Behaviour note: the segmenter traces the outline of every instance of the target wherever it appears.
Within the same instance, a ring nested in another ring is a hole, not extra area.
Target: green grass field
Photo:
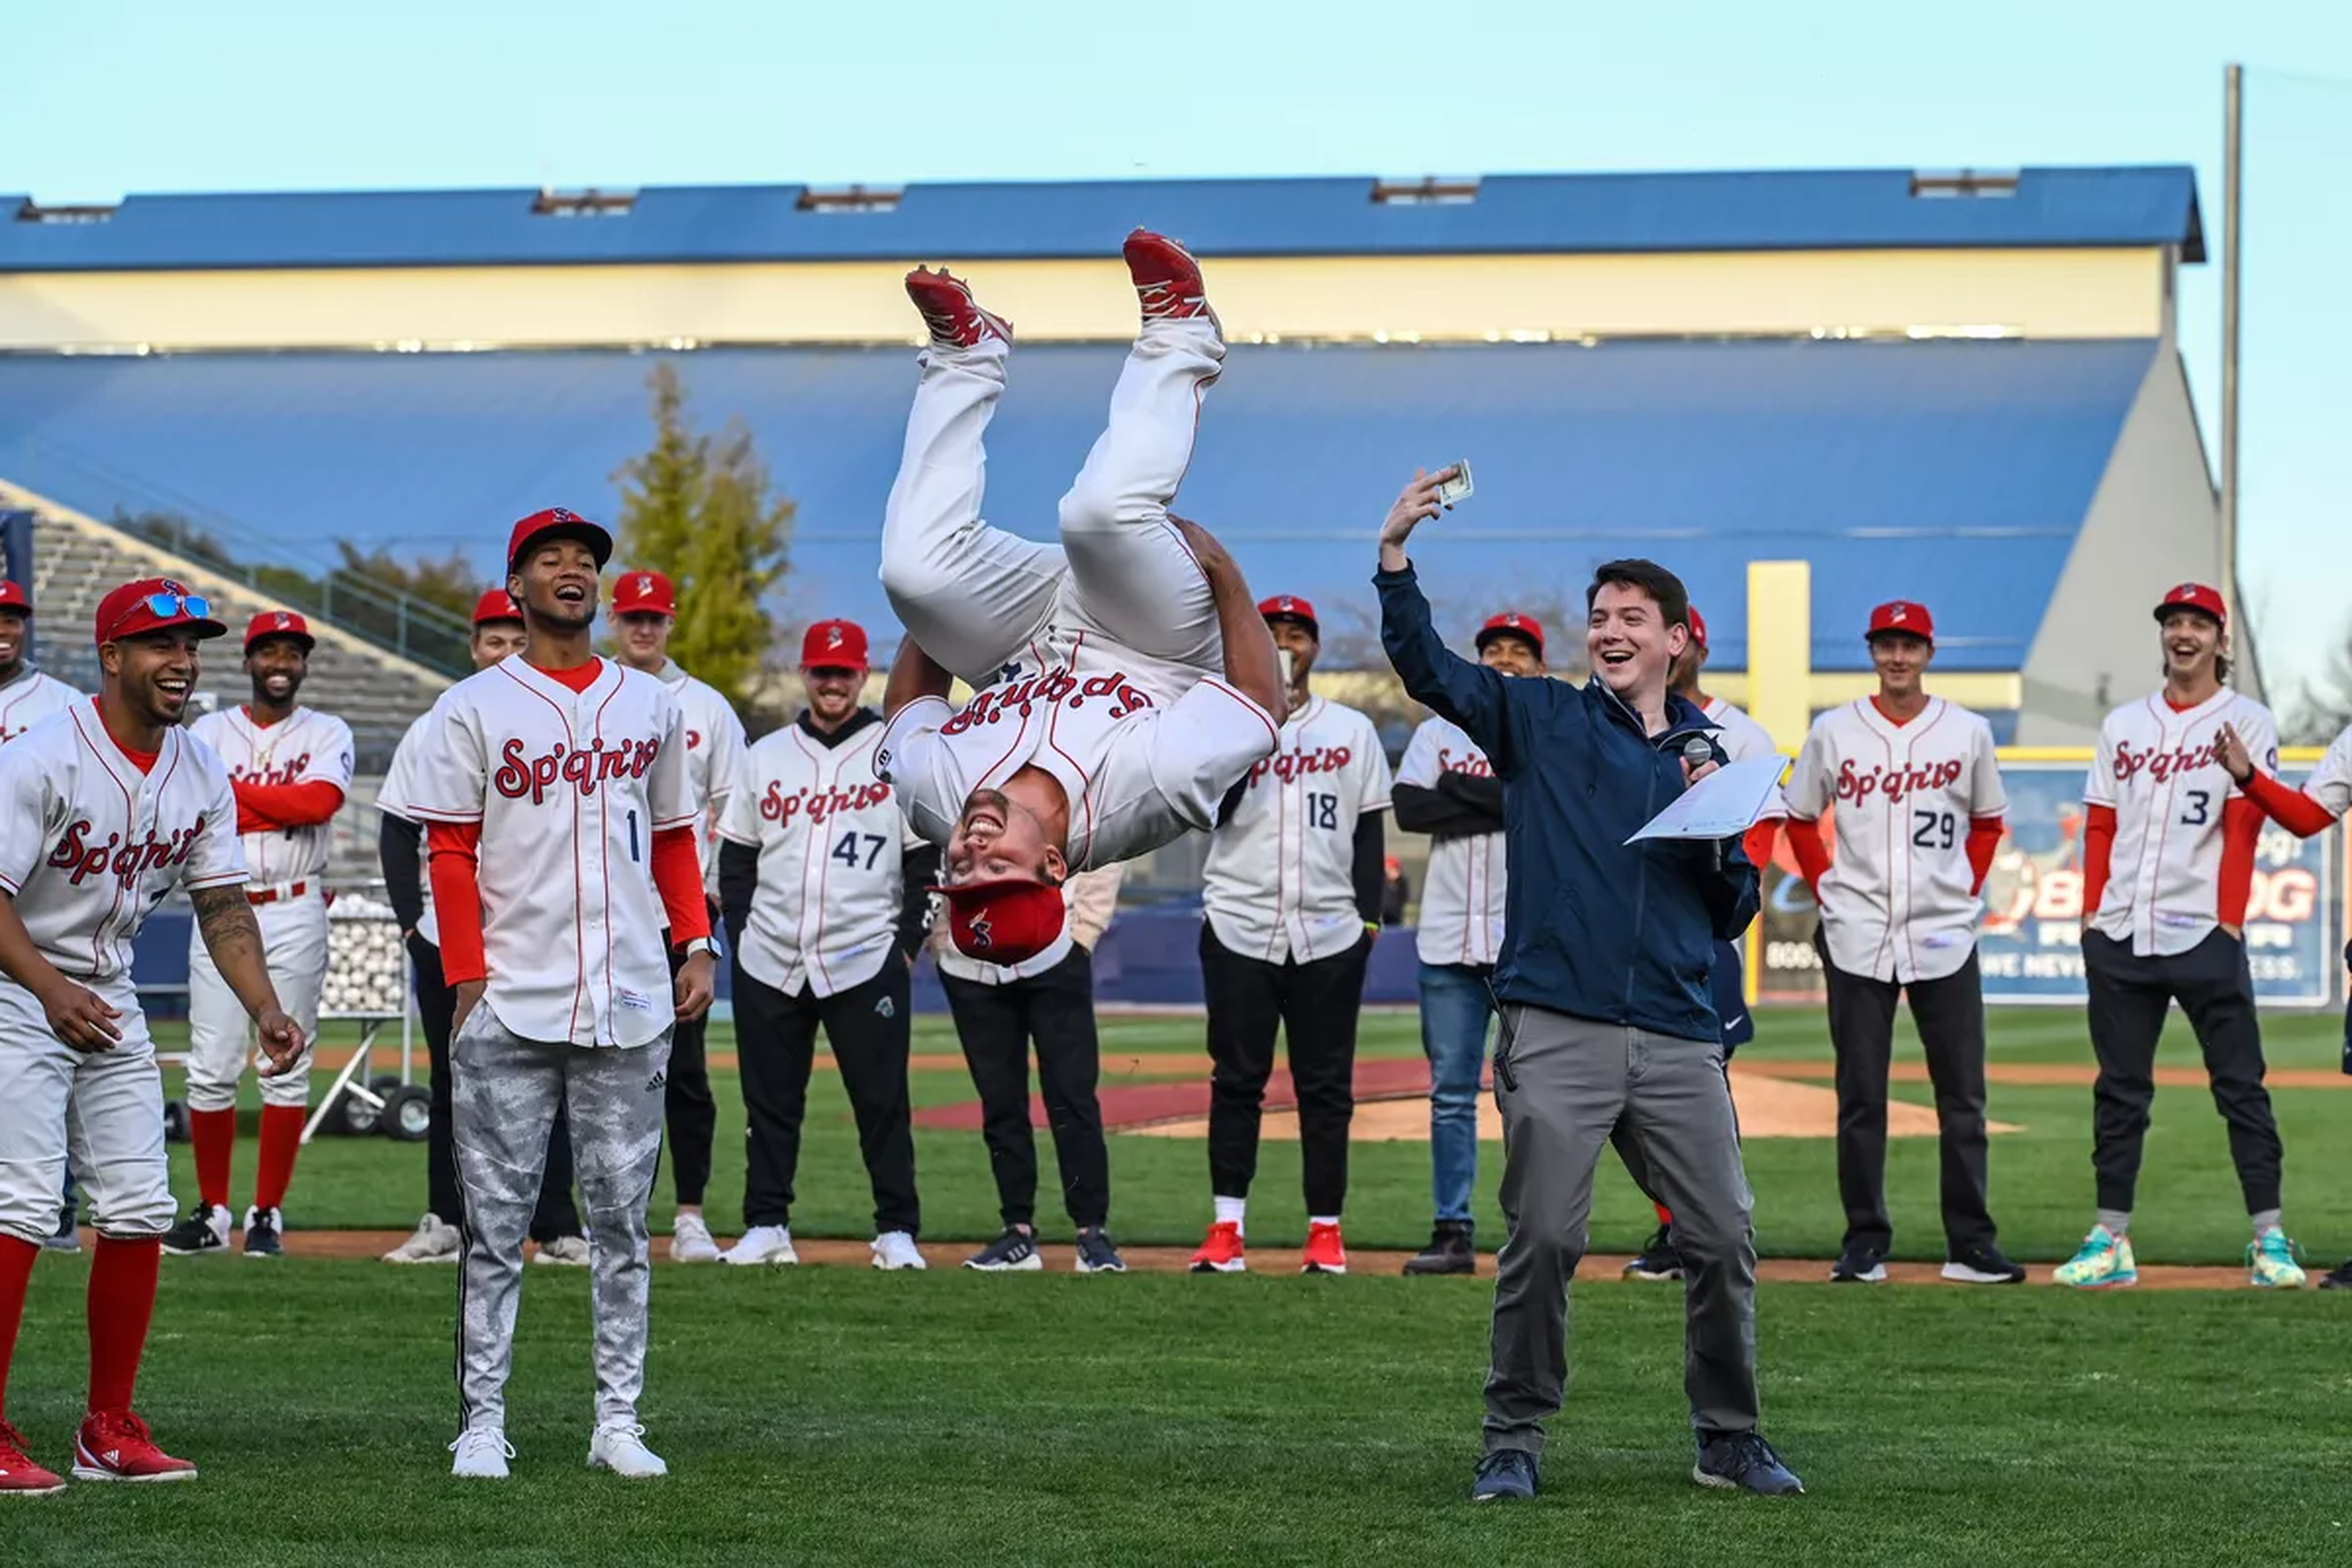
[[[675,1475],[640,1488],[583,1471],[588,1418],[586,1281],[571,1270],[529,1273],[510,1421],[520,1457],[506,1487],[458,1488],[447,1480],[452,1273],[298,1259],[268,1265],[169,1259],[141,1400],[164,1441],[206,1467],[192,1488],[77,1488],[0,1511],[0,1563],[1115,1562],[1207,1561],[2337,1562],[2352,1560],[2350,1301],[2340,1295],[1764,1287],[1758,1314],[1769,1433],[1808,1481],[1808,1497],[1770,1501],[1693,1489],[1679,1376],[1679,1298],[1670,1290],[1595,1283],[1576,1293],[1572,1388],[1534,1507],[1488,1513],[1470,1507],[1487,1281],[880,1274],[659,1269],[646,1422]],[[2011,1251],[2044,1261],[2068,1252],[2089,1214],[2088,1090],[1994,1086],[1992,1114],[2026,1129],[1994,1143],[1994,1198]],[[2162,1091],[2136,1232],[2146,1261],[2233,1262],[2245,1239],[2220,1125],[2201,1089]],[[37,1273],[8,1411],[51,1463],[63,1459],[82,1398],[81,1261],[47,1259]],[[2289,1223],[2327,1263],[2352,1245],[2352,1093],[2303,1088],[2276,1093],[2289,1151]],[[422,1202],[420,1148],[372,1139],[318,1141],[307,1152],[288,1218],[297,1227],[407,1226]],[[1191,1243],[1206,1216],[1204,1156],[1197,1142],[1114,1138],[1114,1231],[1126,1242]],[[1766,1251],[1822,1257],[1838,1240],[1829,1143],[1756,1138],[1747,1150]],[[846,1101],[829,1074],[816,1085],[796,1232],[861,1237],[868,1225]],[[1358,1247],[1417,1245],[1427,1230],[1426,1146],[1359,1146],[1348,1235]],[[977,1134],[922,1134],[919,1158],[930,1240],[981,1239],[995,1222]],[[1104,1080],[1184,1070],[1200,1025],[1179,1020],[1109,1025]],[[1935,1258],[1932,1140],[1899,1140],[1891,1174],[1903,1255]],[[2075,1014],[1995,1014],[1997,1062],[2087,1060]],[[1251,1235],[1275,1244],[1298,1235],[1296,1146],[1266,1146]],[[2334,1067],[2336,1021],[2274,1017],[2267,1032],[2276,1067]],[[1597,1251],[1637,1245],[1648,1216],[1621,1176],[1607,1174],[1593,1229]],[[726,1079],[712,1208],[723,1236],[740,1191],[739,1112]],[[1770,1016],[1757,1056],[1825,1057],[1817,1017]],[[1415,1053],[1409,1019],[1367,1021],[1368,1053]],[[969,1099],[960,1072],[918,1074],[918,1104]],[[927,1020],[916,1049],[952,1052],[952,1037]],[[1497,1240],[1489,1152],[1481,1241]],[[2195,1061],[2178,1027],[2165,1059]]]

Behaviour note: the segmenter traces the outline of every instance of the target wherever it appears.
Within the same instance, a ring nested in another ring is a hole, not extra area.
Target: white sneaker
[[[872,1267],[882,1270],[924,1270],[928,1266],[911,1235],[903,1230],[894,1230],[880,1234],[869,1244],[872,1254]]]
[[[585,1267],[592,1262],[591,1249],[585,1237],[571,1236],[559,1238],[540,1245],[532,1260],[534,1264]]]
[[[734,1245],[722,1255],[722,1261],[735,1265],[796,1265],[799,1260],[788,1228],[781,1226],[757,1226],[750,1228]]]
[[[421,1219],[414,1234],[404,1243],[383,1256],[382,1261],[397,1264],[456,1263],[463,1253],[459,1228],[444,1222],[432,1213],[426,1213]]]
[[[668,1465],[642,1442],[644,1426],[631,1422],[601,1426],[593,1436],[588,1461],[589,1467],[606,1469],[626,1479],[652,1479],[668,1475]]]
[[[447,1448],[455,1455],[451,1471],[453,1478],[483,1480],[506,1480],[510,1474],[508,1461],[515,1457],[516,1450],[506,1440],[501,1429],[482,1428],[466,1430]]]
[[[720,1260],[723,1255],[702,1215],[696,1212],[676,1214],[669,1248],[670,1259],[679,1262],[710,1262]]]

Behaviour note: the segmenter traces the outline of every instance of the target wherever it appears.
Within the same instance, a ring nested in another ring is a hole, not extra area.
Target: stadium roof
[[[1466,631],[1498,605],[1577,604],[1591,565],[1614,555],[1650,555],[1681,571],[1708,617],[1718,663],[1745,664],[1745,567],[1750,559],[1811,559],[1816,668],[1860,670],[1867,607],[1900,595],[1935,610],[1945,669],[2015,671],[2025,658],[2157,345],[2135,341],[1662,341],[1476,346],[1236,346],[1210,400],[1180,506],[1227,539],[1257,589],[1314,597],[1329,631],[1370,625],[1374,531],[1413,465],[1470,458],[1478,494],[1430,530],[1418,558],[1444,624]],[[646,354],[569,352],[454,355],[231,355],[105,358],[0,357],[0,474],[103,517],[115,509],[175,508],[324,553],[334,537],[430,552],[463,545],[487,574],[509,519],[550,503],[612,516],[614,470],[647,443]],[[716,349],[675,356],[699,423],[742,418],[798,511],[791,612],[858,616],[886,641],[891,624],[876,578],[881,511],[894,473],[914,371],[905,349]],[[1050,536],[1057,499],[1098,432],[1122,352],[1108,345],[1031,345],[1016,352],[1009,390],[991,433],[988,515],[1020,532]]]
[[[879,192],[799,186],[660,187],[580,200],[527,190],[131,197],[114,207],[42,208],[28,198],[0,196],[0,272],[458,266],[1092,257],[1136,222],[1150,222],[1216,256],[1519,253],[1619,253],[1875,248],[2181,246],[2185,261],[2204,260],[2194,171],[2185,166],[2026,169],[2013,175],[1939,177],[1901,169],[1665,174],[1518,175],[1426,182],[1343,178],[916,185]]]

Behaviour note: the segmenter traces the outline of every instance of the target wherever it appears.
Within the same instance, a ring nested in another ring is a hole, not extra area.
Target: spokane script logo
[[[807,785],[787,793],[781,781],[771,780],[759,804],[760,816],[766,820],[787,825],[803,815],[812,824],[821,824],[837,814],[866,810],[889,800],[892,787],[886,783],[873,783],[847,788],[837,785],[817,790]]]
[[[981,724],[995,724],[1015,714],[1025,721],[1039,706],[1066,705],[1075,712],[1093,700],[1111,699],[1107,717],[1115,721],[1153,705],[1152,699],[1132,686],[1123,672],[1079,679],[1067,670],[1057,668],[1043,673],[980,692],[964,708],[941,725],[939,734],[951,737]]]
[[[571,787],[582,798],[593,798],[599,784],[612,780],[643,780],[661,750],[660,738],[641,740],[620,739],[608,748],[602,736],[596,736],[587,749],[568,747],[559,741],[533,756],[521,737],[508,738],[501,751],[502,764],[490,782],[499,794],[513,800],[528,797],[533,805],[543,804],[548,792],[560,784]]]
[[[2127,742],[2118,742],[2113,763],[2113,773],[2117,780],[2127,783],[2145,771],[2155,783],[2164,783],[2175,776],[2217,765],[2217,742],[2209,741],[2197,749],[2177,745],[2169,749],[2153,748],[2136,750]]]
[[[1284,784],[1310,774],[1340,771],[1352,760],[1352,748],[1341,746],[1284,752],[1260,760],[1252,766],[1249,780],[1251,789],[1270,772]]]
[[[307,752],[283,764],[245,764],[230,769],[232,782],[270,786],[290,785],[298,783],[310,765],[310,755]]]
[[[1440,748],[1438,752],[1438,763],[1440,771],[1482,777],[1492,777],[1491,762],[1482,752],[1476,752],[1458,753],[1450,748]]]
[[[1956,758],[1888,768],[1881,764],[1863,772],[1850,759],[1841,765],[1836,784],[1836,800],[1860,804],[1878,795],[1892,802],[1898,802],[1918,792],[1950,787],[1963,775],[1963,764]]]
[[[91,842],[96,827],[87,817],[71,823],[45,863],[48,867],[65,872],[69,884],[77,888],[92,879],[111,876],[122,888],[131,889],[145,873],[185,864],[206,823],[200,813],[190,825],[159,838],[151,829],[141,840],[126,842],[121,832],[109,833],[103,842]]]

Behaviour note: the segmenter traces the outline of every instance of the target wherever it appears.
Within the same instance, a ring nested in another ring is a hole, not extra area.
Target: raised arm
[[[1433,474],[1418,470],[1392,507],[1379,532],[1379,570],[1374,580],[1381,600],[1383,646],[1409,696],[1461,727],[1486,752],[1497,774],[1507,777],[1517,770],[1518,759],[1509,736],[1510,681],[1496,672],[1451,652],[1438,635],[1405,546],[1415,529],[1445,509],[1437,499],[1438,486],[1455,473],[1452,467]]]
[[[1218,615],[1226,681],[1279,721],[1288,708],[1277,654],[1269,630],[1235,562],[1212,533],[1195,522],[1171,516],[1170,521],[1179,529],[1207,579]]]
[[[891,719],[911,703],[927,698],[946,699],[954,682],[950,673],[932,659],[910,634],[903,637],[886,679],[883,706],[885,719]]]

